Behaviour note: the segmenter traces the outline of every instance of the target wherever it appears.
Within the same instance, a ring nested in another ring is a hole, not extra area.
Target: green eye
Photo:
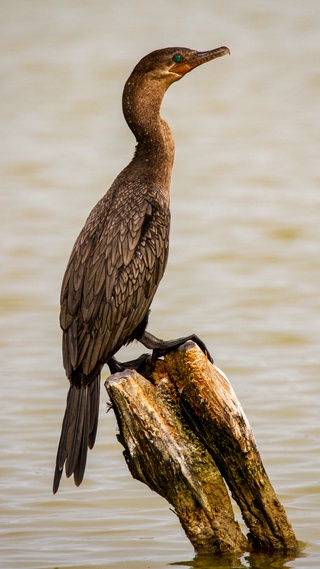
[[[177,54],[173,56],[173,60],[178,63],[182,61],[183,61],[183,56],[181,54]]]

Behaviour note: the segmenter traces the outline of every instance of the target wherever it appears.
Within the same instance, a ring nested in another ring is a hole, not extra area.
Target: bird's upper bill
[[[214,59],[226,55],[230,55],[230,49],[224,46],[212,50],[201,52],[194,52],[190,58],[184,58],[182,61],[174,63],[172,67],[170,68],[170,72],[174,73],[181,76],[181,77],[196,67]]]

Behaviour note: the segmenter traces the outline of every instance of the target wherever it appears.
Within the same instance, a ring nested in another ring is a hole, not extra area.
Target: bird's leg
[[[170,340],[166,340],[160,339],[145,330],[139,338],[137,338],[139,342],[143,344],[146,348],[153,350],[152,359],[153,363],[158,358],[163,356],[170,351],[179,347],[187,341],[191,340],[195,342],[205,354],[208,357],[209,361],[213,363],[213,359],[210,354],[205,344],[197,335],[193,334],[188,336]],[[144,353],[136,359],[125,362],[119,362],[113,355],[107,362],[111,374],[124,371],[126,369],[133,369],[139,371],[145,363],[148,358],[150,358],[150,354]]]
[[[146,353],[140,356],[136,359],[125,362],[120,362],[113,356],[107,361],[111,374],[124,371],[126,369],[133,369],[139,371],[139,370],[150,356],[150,354]]]
[[[197,335],[193,334],[188,336],[175,339],[171,340],[166,340],[160,339],[145,330],[142,335],[137,340],[142,343],[146,348],[153,350],[153,360],[165,355],[168,352],[179,347],[187,341],[190,340],[194,341],[200,348],[208,358],[211,363],[213,363],[213,359],[210,354],[205,344]]]

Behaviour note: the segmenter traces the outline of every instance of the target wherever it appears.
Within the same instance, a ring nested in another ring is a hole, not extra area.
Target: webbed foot
[[[171,340],[163,340],[156,337],[150,333],[145,330],[139,339],[139,341],[147,348],[153,350],[152,360],[154,361],[159,358],[163,356],[170,351],[179,347],[187,341],[190,340],[194,341],[200,348],[208,358],[211,363],[213,363],[213,359],[205,344],[197,335],[193,334],[188,336],[175,339]]]
[[[133,369],[139,371],[148,358],[150,358],[150,354],[146,353],[140,356],[136,359],[125,362],[120,362],[113,356],[109,359],[107,363],[109,367],[111,374],[124,371],[126,369]]]

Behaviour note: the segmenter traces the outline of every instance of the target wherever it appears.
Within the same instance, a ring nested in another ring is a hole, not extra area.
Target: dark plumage
[[[123,110],[125,118],[137,141],[137,147],[132,161],[118,176],[109,190],[91,212],[73,248],[62,284],[60,324],[63,331],[63,362],[70,385],[57,455],[53,492],[58,490],[64,464],[67,478],[73,474],[76,485],[82,482],[86,463],[87,449],[93,447],[97,430],[101,368],[106,362],[112,371],[118,369],[114,354],[125,344],[136,339],[160,356],[168,349],[180,345],[186,338],[164,342],[146,332],[149,308],[165,269],[168,255],[170,218],[169,203],[170,180],[174,155],[174,141],[168,125],[160,116],[160,106],[167,88],[196,66],[230,52],[223,47],[207,52],[198,52],[184,48],[167,48],[150,53],[137,64],[125,86],[123,96]],[[205,345],[195,336],[189,336],[195,339],[205,351]]]

